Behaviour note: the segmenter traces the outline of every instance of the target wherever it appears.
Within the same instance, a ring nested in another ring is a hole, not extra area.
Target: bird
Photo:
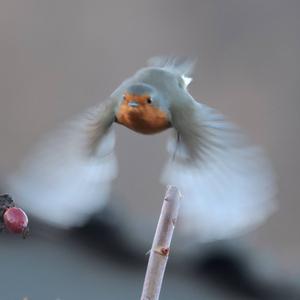
[[[28,208],[31,214],[57,227],[68,228],[84,224],[93,211],[102,209],[107,203],[114,178],[118,175],[116,156],[114,152],[115,137],[114,126],[124,126],[138,133],[146,135],[156,134],[168,130],[173,131],[167,146],[169,157],[161,176],[162,182],[167,185],[175,185],[183,195],[180,212],[180,230],[184,236],[189,237],[196,241],[213,241],[239,236],[259,225],[277,209],[276,181],[272,167],[263,149],[255,144],[234,124],[215,109],[194,99],[189,90],[195,63],[194,59],[185,59],[174,57],[155,57],[149,60],[148,64],[123,81],[106,100],[88,110],[73,120],[66,123],[58,130],[42,139],[30,156],[16,172],[9,177],[7,186],[9,192],[24,208]]]

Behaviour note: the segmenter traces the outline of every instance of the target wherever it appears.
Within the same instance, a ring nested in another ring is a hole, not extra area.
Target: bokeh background
[[[258,143],[264,146],[271,159],[278,178],[280,210],[259,229],[238,240],[241,244],[252,249],[250,253],[266,264],[262,270],[275,267],[279,276],[297,279],[300,269],[299,199],[300,145],[300,56],[300,2],[296,0],[187,0],[183,1],[173,0],[152,1],[140,0],[121,1],[35,0],[0,0],[0,126],[1,149],[0,162],[0,178],[3,179],[15,169],[39,138],[65,120],[106,98],[122,80],[144,65],[149,57],[160,55],[197,56],[198,61],[191,90],[194,97],[220,110],[241,126]],[[96,252],[89,251],[74,238],[65,240],[59,233],[37,234],[25,241],[4,234],[0,240],[1,283],[1,299],[14,300],[25,298],[49,300],[104,299],[138,299],[142,286],[144,270],[125,266]],[[150,211],[159,214],[164,187],[159,183],[159,173],[166,158],[165,141],[168,133],[149,137],[140,136],[117,126],[117,151],[120,167],[120,175],[113,187],[113,201],[119,202],[138,217]],[[223,292],[193,276],[183,275],[171,266],[167,273],[162,299],[247,299],[253,299]],[[156,220],[152,220],[154,232]]]

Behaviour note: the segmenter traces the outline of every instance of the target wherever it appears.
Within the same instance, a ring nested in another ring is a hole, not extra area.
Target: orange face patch
[[[170,127],[170,123],[168,117],[166,113],[155,107],[151,103],[151,98],[147,95],[135,95],[127,93],[124,95],[124,99],[119,108],[119,110],[116,115],[117,122],[137,132],[145,134],[152,134],[160,132]],[[136,105],[131,107],[130,103],[134,103]]]

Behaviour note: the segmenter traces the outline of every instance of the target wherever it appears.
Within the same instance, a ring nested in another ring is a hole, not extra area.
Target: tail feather
[[[157,67],[169,70],[173,72],[175,72],[181,75],[181,76],[188,77],[192,75],[196,63],[196,59],[186,58],[181,58],[173,56],[159,56],[151,58],[147,61],[149,66]]]

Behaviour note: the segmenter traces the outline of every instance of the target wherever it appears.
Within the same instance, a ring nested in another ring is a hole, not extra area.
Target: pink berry
[[[27,228],[28,224],[28,218],[26,214],[21,208],[13,207],[12,208],[8,208],[5,212],[3,216],[4,223],[7,229],[8,230],[13,233],[23,233],[26,228]]]

